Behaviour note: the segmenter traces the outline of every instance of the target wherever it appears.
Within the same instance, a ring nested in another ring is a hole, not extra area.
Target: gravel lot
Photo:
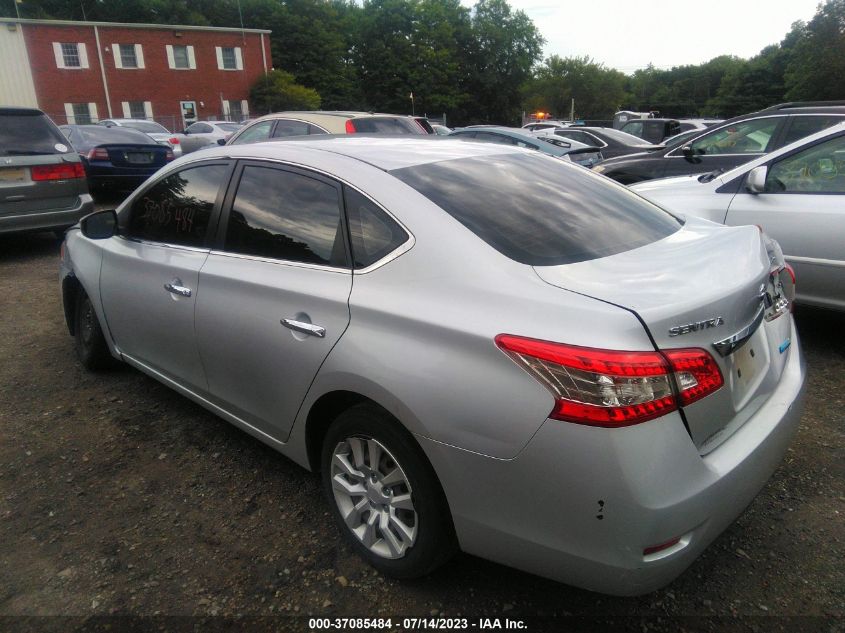
[[[799,432],[782,466],[748,510],[680,578],[663,590],[638,598],[613,598],[575,589],[464,555],[430,578],[402,583],[382,577],[359,560],[341,541],[322,497],[317,476],[304,471],[255,440],[139,372],[126,367],[102,374],[86,374],[76,361],[63,319],[57,277],[58,243],[48,235],[0,237],[0,507],[0,616],[41,615],[147,615],[262,616],[305,614],[336,616],[491,616],[570,615],[592,617],[637,616],[635,630],[662,629],[677,616],[727,616],[685,620],[687,630],[702,622],[711,628],[733,623],[750,630],[775,630],[778,623],[828,631],[841,630],[845,621],[845,470],[843,459],[845,416],[845,316],[801,309],[797,316],[810,369],[808,406]],[[295,621],[297,630],[307,630],[307,620],[273,620],[276,624]],[[823,616],[792,620],[764,616]]]

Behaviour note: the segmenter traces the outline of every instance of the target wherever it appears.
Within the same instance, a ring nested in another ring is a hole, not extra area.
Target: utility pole
[[[575,105],[575,100],[573,97],[571,100],[570,121],[570,122],[574,122]]]
[[[412,116],[416,115],[415,114],[414,103],[414,97],[413,92],[410,92],[409,98],[410,98],[412,106]]]

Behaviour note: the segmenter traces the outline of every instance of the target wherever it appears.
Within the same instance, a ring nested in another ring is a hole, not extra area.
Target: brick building
[[[57,124],[94,122],[103,118],[144,118],[158,121],[173,131],[181,130],[193,121],[217,119],[240,120],[249,116],[248,96],[250,88],[258,78],[271,69],[269,30],[141,24],[129,24],[0,18],[0,106],[14,105],[40,108],[51,116]]]

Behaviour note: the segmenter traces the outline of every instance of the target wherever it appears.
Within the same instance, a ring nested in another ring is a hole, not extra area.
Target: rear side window
[[[276,122],[276,126],[272,137],[278,137],[299,136],[308,135],[309,124],[302,121],[283,119],[281,119]]]
[[[630,250],[659,240],[677,231],[682,224],[678,219],[626,189],[577,166],[572,166],[550,157],[528,154],[504,154],[495,156],[436,162],[395,170],[391,173],[438,205],[481,239],[504,255],[520,263],[537,266],[560,265],[590,260]]]
[[[422,134],[424,132],[415,121],[409,119],[390,117],[359,117],[351,120],[357,133],[363,133],[406,134]]]
[[[132,238],[164,243],[198,247],[204,245],[210,219],[221,183],[225,179],[228,168],[226,164],[202,166],[186,169],[160,180],[133,203],[126,234]]]
[[[342,267],[348,266],[341,217],[339,188],[322,180],[277,168],[248,165],[243,170],[229,217],[225,241],[225,251],[303,263]]]
[[[384,257],[408,240],[408,235],[400,225],[370,200],[357,191],[348,187],[344,187],[344,193],[352,247],[354,265],[356,269],[366,268]]]
[[[790,117],[789,127],[782,143],[784,146],[792,143],[805,137],[818,132],[837,123],[845,121],[845,117],[823,116],[818,115],[814,116],[796,116]]]
[[[67,140],[50,120],[42,112],[23,110],[8,110],[0,113],[0,156],[34,155],[45,154],[59,154],[68,153]]]

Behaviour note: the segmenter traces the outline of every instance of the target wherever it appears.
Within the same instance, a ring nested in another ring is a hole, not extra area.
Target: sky
[[[702,63],[720,55],[729,54],[745,58],[755,55],[764,47],[781,41],[795,20],[810,21],[820,0],[593,0],[589,2],[571,2],[548,0],[508,0],[511,7],[525,11],[547,41],[544,47],[544,57],[554,54],[562,56],[591,56],[595,61],[629,74],[652,63],[655,67],[665,69],[681,65]],[[474,2],[461,0],[468,7]]]

